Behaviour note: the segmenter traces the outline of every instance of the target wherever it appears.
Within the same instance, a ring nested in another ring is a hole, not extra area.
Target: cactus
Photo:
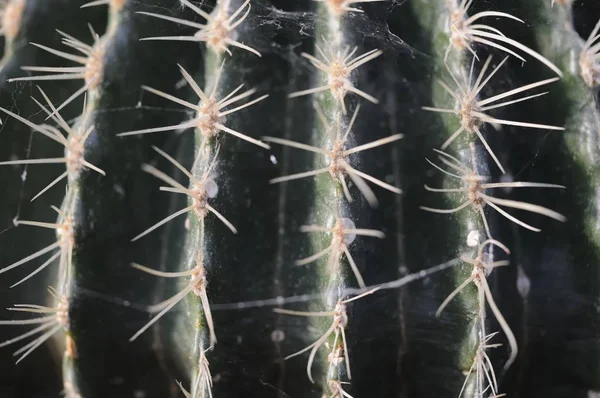
[[[145,0],[5,0],[0,5],[4,50],[0,98],[0,180],[5,185],[0,242],[1,299],[7,309],[0,317],[0,346],[6,396],[129,397],[392,397],[594,396],[599,391],[595,363],[597,226],[595,134],[600,125],[597,101],[600,10],[592,1],[572,1],[384,0]]]

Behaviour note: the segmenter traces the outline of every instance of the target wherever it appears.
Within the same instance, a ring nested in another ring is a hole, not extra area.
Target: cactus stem
[[[349,46],[342,50],[334,48],[330,43],[326,42],[328,46],[329,57],[318,44],[316,47],[325,62],[322,61],[310,54],[302,52],[302,56],[308,59],[313,66],[327,75],[327,84],[322,86],[295,92],[288,94],[290,98],[302,96],[330,90],[333,96],[341,106],[344,114],[347,112],[344,100],[347,93],[352,92],[375,104],[380,103],[377,99],[370,95],[356,88],[350,80],[350,76],[351,72],[360,66],[376,58],[381,55],[383,51],[375,49],[351,59],[358,47],[355,47],[351,52]]]
[[[488,123],[495,127],[499,125],[509,125],[559,131],[563,131],[565,127],[552,126],[534,123],[527,123],[494,118],[486,114],[486,111],[499,108],[538,97],[547,94],[547,92],[531,95],[505,102],[489,105],[495,102],[531,89],[557,81],[558,78],[547,79],[523,86],[483,100],[478,100],[478,95],[500,68],[507,61],[508,57],[504,58],[484,80],[484,78],[493,57],[489,56],[477,78],[476,82],[472,85],[472,78],[474,62],[471,66],[471,70],[468,80],[467,77],[462,85],[448,67],[448,70],[458,89],[452,90],[444,81],[437,81],[456,101],[455,109],[445,108],[421,107],[425,110],[440,113],[454,113],[460,118],[460,128],[448,138],[439,149],[444,150],[458,137],[465,131],[476,134],[503,174],[505,170],[480,131],[480,126],[484,123]]]
[[[320,175],[324,173],[329,172],[333,179],[337,181],[342,185],[345,196],[349,203],[353,201],[345,180],[346,175],[353,181],[359,190],[372,207],[376,207],[378,203],[374,193],[364,180],[367,180],[383,188],[395,193],[400,194],[401,190],[374,177],[360,171],[351,166],[348,157],[353,154],[366,150],[381,146],[401,139],[403,136],[399,134],[394,135],[352,148],[346,150],[345,146],[347,139],[360,108],[358,105],[343,137],[331,137],[333,141],[330,149],[325,149],[284,139],[272,137],[263,137],[264,141],[271,142],[321,154],[326,156],[326,161],[330,164],[326,167],[306,172],[280,177],[270,180],[271,184]],[[330,133],[333,131],[328,123],[323,120],[324,127]],[[317,103],[314,107],[322,114]]]
[[[62,42],[65,45],[85,55],[86,56],[77,55],[61,51],[36,43],[30,43],[39,48],[64,59],[80,64],[82,67],[55,67],[23,66],[21,70],[35,72],[52,73],[48,75],[30,76],[8,79],[8,82],[23,81],[45,81],[76,80],[83,79],[85,84],[68,98],[49,115],[46,120],[51,118],[56,114],[64,107],[88,90],[92,93],[97,92],[103,75],[104,67],[104,56],[105,48],[99,36],[90,25],[90,31],[95,43],[91,46],[59,30],[56,31],[63,37]]]
[[[487,17],[491,17],[508,18],[524,24],[524,21],[508,13],[493,11],[485,11],[477,13],[467,18],[466,15],[474,0],[462,0],[457,9],[454,1],[451,1],[450,35],[449,44],[446,50],[444,60],[446,61],[450,52],[453,48],[458,51],[467,49],[477,58],[475,51],[471,47],[470,42],[479,43],[493,47],[513,56],[526,63],[524,58],[506,46],[511,46],[537,59],[555,72],[558,76],[563,77],[563,74],[560,69],[546,58],[528,47],[513,39],[507,37],[497,29],[484,24],[474,24],[477,20]]]
[[[352,7],[353,4],[379,2],[387,0],[313,0],[319,2],[324,2],[327,6],[329,13],[335,17],[339,17],[349,12],[357,12],[361,13],[364,12],[360,9]]]
[[[32,202],[53,186],[67,176],[72,180],[76,179],[83,168],[88,168],[104,176],[106,172],[85,160],[84,155],[86,142],[93,130],[94,126],[87,128],[86,107],[86,102],[84,99],[84,117],[82,123],[75,128],[70,126],[58,112],[50,100],[41,88],[37,87],[51,109],[52,112],[48,111],[40,102],[34,99],[38,106],[46,113],[52,116],[52,120],[56,122],[65,132],[66,136],[53,126],[47,125],[37,125],[18,115],[6,109],[0,107],[0,110],[60,144],[65,148],[65,156],[61,158],[50,158],[4,161],[0,163],[0,165],[56,164],[57,163],[62,163],[66,164],[67,171],[54,180],[31,199]]]
[[[477,175],[474,170],[469,169],[466,165],[454,157],[438,150],[435,151],[440,154],[439,158],[445,165],[462,174],[461,176],[449,173],[439,167],[435,167],[443,171],[448,175],[454,178],[462,180],[466,185],[464,188],[451,188],[450,190],[425,187],[428,191],[437,192],[463,192],[467,195],[467,200],[457,207],[452,209],[439,209],[422,206],[420,208],[426,211],[443,214],[449,214],[457,212],[465,208],[470,205],[477,211],[481,213],[483,221],[486,227],[488,238],[492,238],[483,209],[486,204],[493,208],[506,218],[525,228],[535,232],[540,232],[541,230],[523,222],[502,209],[501,206],[528,211],[546,216],[562,222],[567,221],[564,216],[556,212],[541,206],[519,201],[496,198],[485,194],[484,190],[502,187],[520,188],[533,187],[566,189],[562,185],[528,182],[494,183],[487,184],[483,183],[488,177]]]
[[[18,364],[37,348],[50,338],[61,329],[67,331],[69,327],[68,308],[68,302],[66,296],[59,296],[58,292],[53,288],[49,287],[48,291],[57,301],[57,306],[53,308],[38,305],[26,304],[17,304],[13,307],[7,309],[11,311],[35,313],[43,316],[35,318],[22,320],[10,320],[0,321],[0,325],[40,325],[30,331],[22,334],[16,337],[0,343],[0,347],[7,346],[43,332],[42,334],[21,348],[14,352],[14,356],[21,355],[16,362]]]
[[[196,118],[180,124],[170,126],[146,129],[121,133],[117,136],[125,136],[167,131],[171,131],[195,127],[199,129],[204,136],[213,137],[222,131],[266,149],[270,149],[269,145],[227,127],[223,124],[226,116],[255,104],[265,99],[269,95],[264,95],[246,103],[231,109],[223,110],[225,108],[254,94],[256,90],[252,89],[239,94],[235,95],[244,85],[239,86],[220,101],[215,98],[221,72],[224,65],[223,63],[217,74],[213,88],[209,96],[206,95],[183,67],[179,66],[183,76],[193,89],[201,100],[200,105],[196,105],[155,89],[144,86],[144,89],[162,97],[184,106],[197,112]]]
[[[160,14],[145,12],[138,12],[138,13],[174,22],[199,29],[193,36],[169,36],[147,37],[139,40],[166,40],[183,41],[206,42],[209,48],[219,55],[225,52],[232,56],[229,46],[238,47],[261,57],[261,54],[255,49],[239,41],[235,40],[235,30],[248,16],[251,9],[250,0],[246,0],[241,6],[230,15],[228,13],[229,5],[229,1],[219,2],[211,14],[207,13],[187,0],[180,0],[182,4],[187,6],[207,21],[206,25],[182,19],[166,16]],[[245,10],[245,14],[240,14]]]
[[[243,84],[226,94],[220,94],[220,83],[224,70],[224,53],[232,55],[232,47],[237,47],[261,57],[258,51],[238,40],[241,35],[235,32],[251,12],[250,0],[239,2],[230,14],[231,0],[219,0],[210,15],[187,0],[179,1],[207,21],[203,24],[163,15],[143,12],[145,15],[188,26],[198,30],[193,36],[146,37],[141,40],[165,40],[205,42],[210,55],[206,65],[208,86],[201,87],[183,67],[179,66],[183,79],[194,91],[200,101],[194,104],[148,87],[142,87],[147,91],[183,106],[194,112],[194,118],[182,124],[123,133],[118,135],[123,136],[193,128],[196,134],[196,158],[189,172],[167,155],[158,151],[189,178],[189,189],[149,165],[144,165],[144,170],[167,183],[169,187],[160,187],[164,191],[186,195],[192,201],[187,209],[190,213],[186,222],[186,228],[192,230],[193,251],[196,256],[191,282],[182,292],[160,304],[150,307],[150,311],[161,311],[145,328],[165,313],[192,291],[200,300],[190,297],[195,315],[193,320],[195,340],[194,356],[199,354],[199,364],[194,371],[192,387],[189,393],[184,390],[184,395],[196,398],[210,396],[212,384],[204,351],[206,331],[210,333],[209,350],[216,343],[213,322],[206,292],[207,277],[205,271],[204,257],[207,249],[205,245],[205,218],[208,212],[212,213],[235,234],[237,229],[224,216],[208,204],[208,199],[217,195],[218,187],[212,175],[213,168],[217,162],[222,132],[266,149],[270,149],[269,145],[233,129],[226,125],[228,117],[265,99],[268,95],[252,98],[257,89],[242,91]]]

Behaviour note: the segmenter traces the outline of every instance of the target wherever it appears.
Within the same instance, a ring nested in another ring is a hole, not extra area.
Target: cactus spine
[[[223,224],[232,234],[237,234],[237,229],[221,212],[211,205],[211,200],[217,196],[228,168],[235,167],[229,164],[223,168],[219,165],[235,160],[237,150],[235,140],[240,139],[256,146],[269,149],[268,145],[230,127],[236,120],[236,113],[265,99],[267,95],[249,99],[255,93],[255,89],[240,92],[242,85],[235,88],[235,69],[228,65],[225,59],[241,49],[260,57],[259,52],[234,38],[244,31],[242,25],[251,10],[250,1],[220,0],[210,14],[186,0],[181,2],[206,20],[205,24],[199,24],[154,13],[143,13],[149,16],[178,22],[200,29],[190,39],[206,43],[205,77],[201,80],[206,82],[204,91],[185,69],[180,67],[184,80],[190,85],[200,101],[198,105],[174,97],[151,88],[147,90],[183,105],[197,113],[193,119],[178,125],[128,132],[119,135],[125,136],[188,128],[194,128],[196,148],[192,167],[189,171],[176,160],[159,149],[154,149],[173,164],[189,178],[189,186],[186,187],[152,166],[145,165],[145,170],[169,185],[163,190],[188,196],[189,206],[173,214],[134,238],[136,240],[177,216],[187,214],[188,237],[182,267],[185,271],[170,273],[158,272],[143,266],[135,265],[138,269],[161,277],[190,277],[190,282],[174,296],[152,307],[158,314],[130,339],[135,339],[164,314],[187,296],[192,296],[189,300],[190,322],[194,331],[191,361],[193,368],[191,391],[185,393],[193,397],[203,397],[211,394],[212,383],[206,351],[212,350],[217,341],[214,322],[210,309],[207,287],[211,275],[218,275],[216,269],[224,267],[213,254],[214,246],[222,232],[218,225]],[[183,40],[177,37],[149,37],[148,40]],[[218,224],[206,224],[207,215],[217,218]]]

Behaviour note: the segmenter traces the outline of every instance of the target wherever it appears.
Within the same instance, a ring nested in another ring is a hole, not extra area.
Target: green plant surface
[[[364,0],[0,0],[0,27],[5,39],[0,85],[0,179],[5,187],[0,218],[0,299],[6,309],[0,317],[0,396],[133,397],[495,397],[500,396],[593,397],[597,390],[597,228],[596,135],[598,124],[597,88],[600,70],[595,43],[600,10],[594,1]]]

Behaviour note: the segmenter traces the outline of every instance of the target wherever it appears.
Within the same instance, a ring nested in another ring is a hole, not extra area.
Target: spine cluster
[[[359,87],[360,70],[369,62],[384,54],[380,49],[371,49],[361,53],[348,34],[353,29],[349,21],[349,14],[363,11],[352,6],[368,1],[334,1],[328,0],[319,5],[317,14],[323,22],[317,29],[314,54],[302,53],[316,73],[313,87],[290,93],[290,98],[312,95],[316,119],[310,143],[298,142],[267,136],[265,141],[315,153],[314,169],[276,178],[271,183],[292,183],[296,179],[314,178],[314,193],[313,214],[307,214],[306,218],[316,223],[300,227],[302,232],[310,233],[314,254],[298,260],[295,265],[316,267],[315,272],[319,275],[320,285],[317,289],[324,297],[322,304],[313,306],[314,311],[295,311],[277,308],[276,313],[312,318],[315,329],[319,331],[316,341],[301,350],[288,355],[285,360],[309,352],[306,369],[309,381],[320,383],[324,396],[339,397],[351,397],[347,390],[352,378],[351,363],[353,359],[346,339],[353,323],[349,311],[350,303],[371,292],[348,298],[347,289],[354,285],[367,290],[366,282],[359,270],[368,264],[357,264],[352,255],[353,248],[364,239],[385,237],[383,232],[356,225],[356,206],[350,206],[353,202],[369,207],[377,207],[379,203],[370,183],[396,194],[402,193],[400,189],[360,170],[357,161],[362,152],[395,142],[403,137],[399,134],[364,143],[356,143],[356,137],[366,136],[355,131],[355,123],[360,114],[360,99],[378,105],[379,100]],[[321,371],[317,379],[314,368],[317,362]]]
[[[101,38],[90,25],[92,43],[88,44],[64,32],[56,30],[62,37],[63,49],[52,48],[39,43],[30,44],[65,61],[65,66],[54,67],[44,66],[22,66],[22,70],[33,75],[9,79],[7,83],[38,81],[42,84],[59,83],[65,80],[83,80],[84,85],[58,105],[37,85],[37,97],[31,98],[45,117],[45,123],[36,124],[3,107],[0,111],[45,137],[46,142],[54,141],[64,149],[64,156],[57,158],[23,159],[2,161],[0,166],[38,166],[52,164],[64,164],[65,170],[29,200],[34,201],[56,185],[66,182],[65,193],[61,207],[51,206],[58,216],[57,222],[34,221],[15,219],[15,226],[25,226],[55,230],[56,241],[24,258],[0,269],[0,274],[45,258],[44,262],[10,287],[16,287],[36,276],[54,263],[59,262],[55,275],[56,286],[47,288],[54,306],[47,306],[35,304],[16,304],[9,310],[38,314],[36,318],[22,320],[0,321],[4,325],[36,325],[35,328],[1,344],[2,346],[11,345],[34,336],[33,340],[14,352],[19,363],[49,339],[56,337],[58,346],[63,347],[65,364],[77,360],[77,344],[70,331],[69,308],[73,299],[74,275],[74,256],[77,227],[76,222],[81,199],[80,182],[89,173],[96,173],[101,179],[107,173],[86,159],[87,142],[94,140],[94,114],[97,110],[99,100],[103,93],[102,86],[105,51],[115,33],[118,14],[124,5],[122,1],[110,1],[112,26]],[[2,66],[6,66],[12,55],[12,42],[19,31],[20,18],[27,4],[27,0],[6,0],[3,5],[3,21],[2,28],[7,44]],[[83,105],[81,113],[74,122],[67,121],[60,113],[64,107],[83,95]],[[65,392],[69,398],[80,397],[76,383],[72,378],[71,367],[67,365],[63,379]],[[86,5],[89,6],[104,4],[109,2],[99,2]]]

